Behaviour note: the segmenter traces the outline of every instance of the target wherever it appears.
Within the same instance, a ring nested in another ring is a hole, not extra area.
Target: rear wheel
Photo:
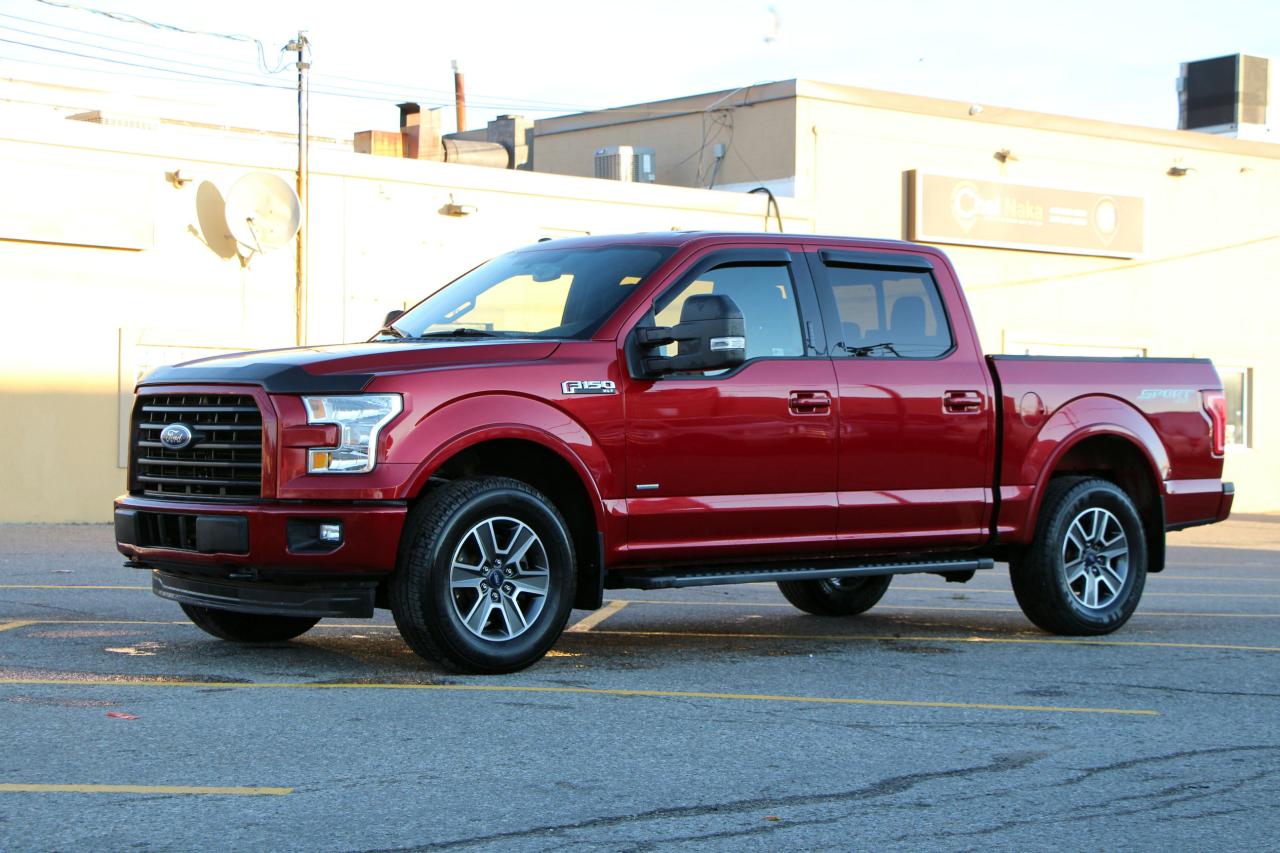
[[[892,575],[871,577],[859,577],[777,582],[779,589],[788,601],[801,610],[814,615],[849,616],[861,614],[876,605],[886,592],[892,580]]]
[[[1092,478],[1066,477],[1053,480],[1046,492],[1035,538],[1027,551],[1011,562],[1011,579],[1016,598],[1027,617],[1043,630],[1063,635],[1100,635],[1119,629],[1131,617],[1140,600],[1146,579],[1147,554],[1143,523],[1130,497],[1112,482]]]
[[[535,488],[510,478],[490,478],[455,481],[441,487],[417,507],[407,524],[400,562],[390,587],[392,613],[403,638],[415,652],[458,672],[503,673],[522,669],[540,660],[561,635],[573,606],[575,581],[574,554],[568,527],[554,505]]]
[[[307,632],[319,622],[319,618],[241,613],[183,603],[181,608],[194,624],[207,633],[220,639],[240,643],[260,643],[279,642],[293,639]]]

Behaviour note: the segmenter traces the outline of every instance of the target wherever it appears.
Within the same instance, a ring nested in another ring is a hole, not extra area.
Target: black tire
[[[220,639],[238,643],[270,643],[291,640],[307,632],[319,622],[320,618],[240,613],[190,604],[180,603],[182,610],[195,625],[207,633]]]
[[[1144,525],[1130,497],[1115,484],[1098,478],[1064,477],[1051,480],[1040,512],[1035,537],[1029,548],[1010,562],[1012,587],[1021,609],[1034,624],[1051,633],[1066,635],[1098,635],[1111,633],[1126,623],[1138,606],[1147,575],[1147,549]],[[1090,536],[1099,521],[1103,532]]]
[[[813,615],[834,616],[853,616],[867,611],[880,601],[892,581],[892,575],[870,577],[791,581],[779,581],[778,587],[786,599],[797,608]]]
[[[402,539],[398,566],[390,585],[391,610],[402,637],[415,652],[454,671],[484,674],[508,673],[524,669],[541,659],[561,635],[572,609],[576,579],[574,551],[567,524],[552,502],[528,484],[507,478],[491,477],[450,482],[428,495],[411,513]],[[513,560],[504,560],[519,549],[523,529],[532,532],[536,541]],[[501,588],[485,586],[458,588],[454,585],[474,581],[479,585],[501,580]],[[483,571],[459,567],[464,564],[484,565]],[[484,535],[492,552],[481,552]],[[541,604],[537,594],[526,589],[542,587]],[[509,537],[505,552],[501,542]]]

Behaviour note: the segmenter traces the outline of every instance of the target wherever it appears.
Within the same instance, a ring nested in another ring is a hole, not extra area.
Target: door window
[[[924,273],[843,266],[828,266],[825,271],[834,296],[840,323],[839,345],[834,350],[851,356],[885,358],[938,358],[952,349],[953,338],[936,284],[931,275]]]
[[[781,264],[742,264],[717,267],[667,291],[655,303],[656,326],[678,325],[684,303],[690,296],[702,294],[719,294],[731,297],[743,313],[746,339],[746,359],[774,357],[799,357],[805,354],[800,318],[793,281],[788,266]],[[675,344],[660,349],[663,355],[675,355]]]

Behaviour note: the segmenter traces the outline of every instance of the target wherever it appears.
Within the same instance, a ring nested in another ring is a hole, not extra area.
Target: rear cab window
[[[906,358],[927,359],[940,358],[953,350],[954,338],[936,282],[929,271],[889,269],[839,264],[825,264],[825,277],[833,299],[838,319],[832,353],[835,357]]]

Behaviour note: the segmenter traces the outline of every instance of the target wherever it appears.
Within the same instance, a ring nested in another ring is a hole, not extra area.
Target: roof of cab
[[[905,241],[829,235],[715,231],[667,231],[624,234],[606,234],[545,240],[524,248],[591,248],[622,245],[689,246],[744,242],[759,244],[780,243],[886,249],[937,250],[932,247]]]

